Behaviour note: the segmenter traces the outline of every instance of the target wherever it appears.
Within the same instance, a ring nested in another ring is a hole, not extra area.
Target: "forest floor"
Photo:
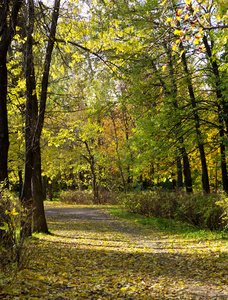
[[[130,220],[121,219],[111,215],[106,211],[92,207],[86,207],[58,204],[59,205],[47,203],[45,208],[49,229],[52,235],[37,234],[29,244],[29,261],[26,269],[19,270],[15,278],[4,278],[0,276],[0,299],[40,299],[44,300],[53,299],[61,300],[82,299],[126,299],[130,300],[147,299],[228,299],[228,240],[222,240],[186,238],[178,234],[167,234]]]

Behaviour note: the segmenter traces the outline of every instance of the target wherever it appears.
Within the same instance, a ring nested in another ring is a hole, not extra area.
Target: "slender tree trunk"
[[[51,201],[53,201],[53,183],[50,179],[49,177],[47,184],[48,190],[48,199]]]
[[[25,236],[30,236],[32,233],[32,205],[33,201],[31,181],[32,176],[33,164],[33,133],[35,124],[33,120],[36,116],[38,111],[38,107],[36,93],[33,93],[36,89],[35,75],[33,59],[32,46],[33,41],[32,36],[34,24],[34,8],[29,2],[29,25],[27,28],[27,37],[25,57],[25,66],[26,88],[26,97],[25,134],[25,157],[24,178],[21,196],[21,201],[27,215],[26,220],[24,232]]]
[[[43,196],[43,200],[46,200],[47,198],[47,176],[45,175],[43,176],[42,177],[42,190],[43,188],[42,192]]]
[[[183,183],[182,168],[181,157],[179,156],[177,156],[177,188],[176,186],[177,190],[179,190],[183,188]]]
[[[222,174],[223,190],[227,192],[228,192],[228,177],[227,173],[226,154],[224,140],[224,133],[225,133],[223,123],[225,121],[227,131],[228,133],[228,105],[223,96],[221,89],[221,80],[219,71],[219,67],[215,59],[212,59],[212,54],[213,42],[211,42],[211,46],[211,48],[208,42],[207,36],[205,35],[204,34],[203,40],[209,60],[212,66],[212,71],[215,77],[215,89],[217,100],[218,113],[219,129],[219,134],[221,139],[220,143],[221,165]],[[222,118],[224,114],[225,118]]]
[[[9,137],[8,132],[8,128],[7,107],[7,77],[6,58],[6,54],[2,54],[1,56],[0,54],[0,183],[5,182],[7,188],[8,186],[8,169],[7,165],[8,159]]]
[[[129,134],[130,132],[128,119],[127,114],[127,110],[126,106],[123,106],[122,110],[122,114],[124,126],[125,132],[125,137],[127,144],[127,148],[130,155],[130,159],[131,163],[129,162],[128,161],[127,170],[127,187],[128,189],[133,181],[132,177],[131,170],[133,163],[133,156],[132,152],[130,148],[129,141]]]
[[[96,172],[95,168],[95,164],[93,155],[92,154],[90,161],[90,166],[92,174],[92,185],[94,197],[94,202],[95,204],[99,204],[100,203],[98,187],[97,180]]]
[[[178,113],[179,109],[179,106],[177,100],[178,90],[174,74],[173,59],[172,57],[170,48],[165,44],[163,45],[169,60],[169,75],[171,79],[171,86],[167,86],[167,85],[164,81],[158,74],[156,67],[154,63],[152,63],[153,67],[156,72],[160,82],[163,88],[165,93],[167,96],[172,98],[172,102],[173,106]],[[191,170],[187,152],[185,147],[183,135],[178,132],[178,134],[176,134],[176,140],[180,143],[180,147],[177,149],[183,159],[183,170],[185,182],[186,190],[187,193],[192,193],[193,191],[192,185]],[[179,170],[177,173],[178,178],[177,183],[178,181],[178,185],[182,186],[183,185],[182,180],[182,168],[179,168]],[[177,120],[177,128],[181,130],[181,120]],[[179,166],[181,166],[181,162],[179,162]]]
[[[6,64],[7,60],[7,53],[14,34],[18,18],[19,11],[21,7],[23,1],[21,0],[16,1],[12,4],[8,3],[10,2],[1,0],[0,3],[0,183],[5,182],[7,188],[8,186],[8,160],[9,138],[8,129],[7,106],[7,82],[8,84],[7,75],[7,68]],[[11,9],[10,16],[9,13],[10,7]]]
[[[192,185],[192,181],[190,165],[187,153],[185,147],[182,147],[180,150],[182,155],[183,161],[183,168],[185,180],[186,190],[187,193],[192,193],[193,191]]]
[[[87,161],[89,163],[92,176],[92,186],[94,198],[94,203],[97,204],[98,204],[100,200],[99,199],[99,193],[97,181],[97,177],[96,173],[95,162],[94,155],[92,154],[88,144],[87,141],[83,141],[83,142],[85,145],[88,153],[88,157],[84,155],[83,156]]]
[[[191,103],[193,110],[193,114],[195,125],[196,134],[198,147],[200,154],[202,170],[202,183],[203,189],[205,193],[210,193],[209,179],[207,166],[206,159],[203,142],[202,141],[202,135],[200,129],[200,119],[198,113],[196,109],[196,107],[197,109],[195,96],[192,83],[190,76],[189,69],[188,71],[187,59],[184,51],[182,55],[183,56],[181,56],[185,74],[186,75],[187,85],[191,102]],[[185,49],[184,48],[182,44],[181,42],[180,47],[181,51]]]
[[[121,162],[121,160],[119,152],[119,145],[117,131],[115,119],[113,112],[111,110],[111,117],[113,125],[115,138],[115,148],[118,160],[118,165],[121,175],[124,191],[125,195],[126,193],[126,182],[124,176],[122,167]]]

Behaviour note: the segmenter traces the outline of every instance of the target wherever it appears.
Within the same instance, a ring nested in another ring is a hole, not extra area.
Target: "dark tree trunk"
[[[51,59],[52,51],[54,46],[56,29],[59,12],[60,0],[56,0],[52,17],[52,21],[46,53],[42,81],[42,85],[40,103],[38,113],[38,101],[36,91],[36,82],[34,66],[33,51],[33,40],[32,36],[33,32],[35,16],[34,5],[34,0],[29,0],[29,26],[27,27],[26,60],[26,90],[27,94],[26,107],[26,125],[25,134],[26,144],[25,167],[25,173],[22,197],[22,202],[24,203],[25,207],[31,205],[31,199],[32,197],[33,209],[33,231],[47,233],[48,231],[44,210],[42,189],[41,170],[41,161],[40,138],[44,122],[44,118],[46,103],[48,82]]]
[[[18,171],[19,183],[19,197],[21,200],[21,196],[23,183],[22,171],[20,171],[22,170]]]
[[[185,180],[186,190],[187,193],[192,193],[193,191],[192,185],[192,181],[190,165],[187,153],[185,147],[182,147],[180,150],[182,154],[183,162],[183,168]]]
[[[183,183],[182,168],[181,157],[179,156],[177,156],[177,182],[176,180],[177,187],[176,185],[177,190],[179,190],[183,188]]]
[[[39,232],[48,233],[48,229],[45,216],[44,210],[43,199],[42,187],[41,166],[41,158],[40,143],[38,139],[34,144],[33,149],[33,165],[32,184],[33,206],[33,232]]]
[[[46,200],[47,198],[47,176],[45,175],[46,176],[42,176],[42,188],[43,200]]]
[[[84,176],[81,170],[79,173],[78,171],[78,181],[79,181],[78,185],[79,191],[83,191]]]
[[[0,0],[0,182],[5,182],[7,188],[8,186],[8,157],[9,139],[8,130],[7,107],[7,68],[6,63],[7,53],[14,34],[18,18],[18,14],[22,4],[23,0],[14,1],[14,4],[9,4],[9,1]],[[11,9],[10,15],[9,13],[10,7]]]
[[[5,182],[7,188],[8,186],[8,169],[7,165],[8,159],[9,137],[8,132],[7,106],[7,76],[6,59],[6,55],[2,54],[4,55],[0,55],[0,183]]]
[[[47,181],[48,193],[48,198],[51,202],[53,199],[53,182],[49,180]]]
[[[36,90],[35,73],[34,68],[32,48],[33,42],[32,36],[34,24],[34,8],[29,1],[29,25],[27,28],[27,39],[25,57],[26,96],[26,104],[25,129],[25,157],[24,178],[21,197],[21,201],[24,208],[27,214],[27,217],[25,233],[28,236],[32,234],[32,219],[33,201],[31,181],[33,173],[33,140],[34,136],[33,134],[35,125],[33,120],[36,118],[38,111],[38,107],[36,93],[33,92]]]

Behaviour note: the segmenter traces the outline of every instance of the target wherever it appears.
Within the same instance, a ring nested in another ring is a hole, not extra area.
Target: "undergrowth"
[[[195,194],[190,194],[173,192],[155,191],[151,191],[147,192],[132,192],[125,195],[121,195],[119,198],[120,203],[122,203],[126,211],[148,217],[152,217],[157,220],[161,219],[164,222],[173,223],[172,220],[183,222],[202,229],[218,230],[227,231],[228,199],[222,194],[214,194],[206,195],[201,193]],[[169,219],[169,221],[165,221],[163,219]],[[168,225],[172,227],[174,225]]]
[[[67,190],[65,191],[61,191],[60,196],[60,201],[63,203],[71,204],[84,205],[88,205],[97,204],[95,203],[94,202],[94,196],[92,191],[86,191],[88,190],[83,191],[75,190]],[[102,190],[100,187],[98,195],[99,198],[98,201],[99,204],[116,204],[117,202],[117,196],[115,193],[108,191],[107,190],[103,188]]]
[[[6,273],[12,273],[16,274],[18,270],[25,266],[27,262],[29,255],[28,249],[26,245],[26,240],[24,234],[23,236],[22,223],[23,213],[20,204],[19,199],[12,193],[7,190],[1,190],[0,193],[0,270]]]
[[[212,231],[208,229],[203,229],[199,227],[183,222],[175,220],[169,219],[152,217],[148,217],[133,213],[128,212],[122,207],[117,207],[113,208],[109,208],[109,213],[117,217],[124,219],[130,220],[136,223],[142,224],[153,231],[176,235],[180,235],[184,238],[193,238],[207,240],[213,240],[228,239],[228,233],[224,231]]]

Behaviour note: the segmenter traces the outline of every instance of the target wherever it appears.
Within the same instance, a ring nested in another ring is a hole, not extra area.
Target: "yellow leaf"
[[[13,216],[18,215],[18,212],[15,211],[15,208],[14,208],[11,213],[11,215],[15,215]]]
[[[178,16],[175,18],[179,21],[182,19],[180,18],[182,17]]]
[[[167,18],[166,23],[170,22],[171,23],[173,21],[172,18]]]
[[[174,51],[178,50],[177,49],[176,45],[173,45],[172,50]]]
[[[191,4],[191,0],[186,0],[185,3],[186,5],[190,5]]]
[[[162,70],[165,71],[166,70],[166,66],[162,66]]]
[[[199,39],[196,38],[193,43],[195,45],[199,44]]]
[[[184,20],[186,20],[190,17],[189,16],[187,13],[184,18]]]
[[[163,6],[167,1],[168,0],[165,0],[159,5]]]

